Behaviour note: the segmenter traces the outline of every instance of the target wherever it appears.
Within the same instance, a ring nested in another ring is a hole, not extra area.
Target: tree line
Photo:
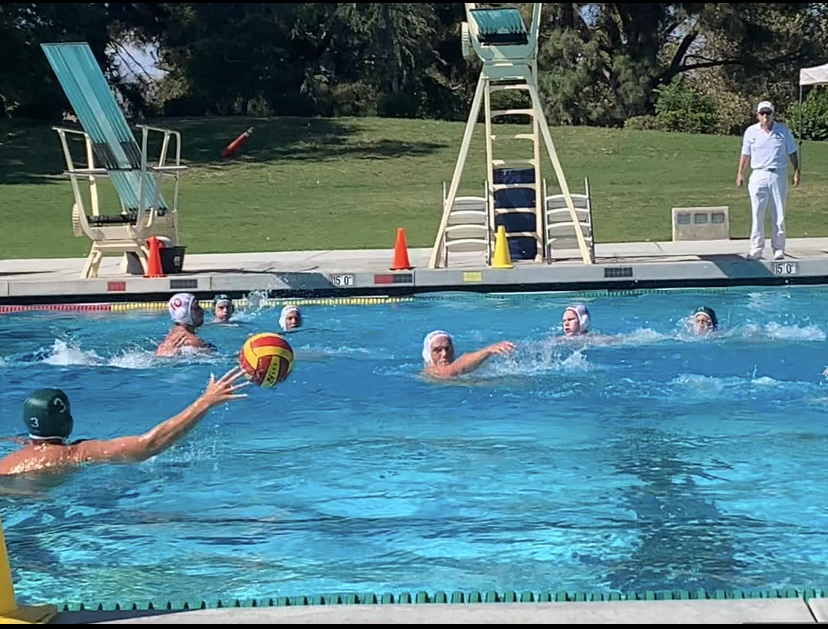
[[[460,24],[466,17],[463,3],[0,3],[0,116],[53,120],[69,106],[38,44],[47,42],[87,41],[131,117],[223,115],[284,116],[376,116],[465,120],[479,71],[479,62],[462,58]],[[647,128],[697,132],[736,133],[751,119],[756,101],[770,98],[793,123],[798,112],[798,69],[828,61],[828,3],[546,3],[543,8],[538,63],[539,84],[549,124]],[[811,90],[804,107],[803,132],[815,139],[828,138],[828,101],[821,90]],[[159,76],[137,65],[132,51],[145,46],[157,51]],[[519,5],[528,24],[532,5]],[[139,69],[136,74],[124,70],[124,61]]]

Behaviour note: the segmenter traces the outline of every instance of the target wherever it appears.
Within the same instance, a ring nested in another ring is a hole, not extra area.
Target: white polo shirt
[[[751,156],[751,170],[771,170],[786,171],[788,159],[788,155],[795,153],[797,149],[796,142],[786,124],[774,121],[773,127],[769,133],[764,132],[758,122],[748,127],[744,133],[741,154],[745,156]]]

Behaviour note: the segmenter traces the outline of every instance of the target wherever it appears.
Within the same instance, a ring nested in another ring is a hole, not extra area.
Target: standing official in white
[[[766,207],[771,206],[771,243],[774,260],[782,260],[785,256],[785,207],[788,189],[787,162],[789,157],[794,169],[793,178],[794,187],[799,185],[800,173],[795,139],[786,125],[774,120],[774,107],[769,101],[762,101],[756,108],[758,122],[745,129],[736,182],[737,187],[744,186],[744,174],[749,162],[752,171],[748,183],[752,214],[752,227],[748,260],[761,259],[765,244],[764,220]]]

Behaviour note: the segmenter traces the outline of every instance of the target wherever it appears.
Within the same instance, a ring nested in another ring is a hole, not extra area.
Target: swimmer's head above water
[[[169,302],[169,314],[174,324],[193,330],[204,324],[204,312],[194,295],[190,293],[178,293],[171,298]]]
[[[563,333],[567,336],[577,336],[589,333],[590,316],[587,305],[580,303],[567,306],[563,313],[562,322]]]
[[[702,334],[719,329],[718,328],[718,321],[715,311],[711,308],[705,306],[701,306],[694,311],[693,320],[693,326],[696,333]]]
[[[234,305],[231,299],[225,294],[219,294],[214,297],[213,304],[213,311],[216,321],[225,322],[229,321],[232,315],[235,311]]]
[[[294,305],[287,305],[283,307],[280,316],[279,323],[281,328],[285,331],[292,330],[301,327],[302,323],[302,317],[300,309]]]
[[[455,358],[455,350],[453,340],[451,336],[448,332],[441,330],[434,330],[424,337],[422,356],[426,366],[451,364]]]

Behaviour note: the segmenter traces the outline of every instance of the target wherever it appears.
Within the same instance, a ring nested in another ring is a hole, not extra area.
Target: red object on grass
[[[225,147],[221,153],[222,157],[227,158],[233,156],[249,137],[252,135],[254,128],[250,127]]]

